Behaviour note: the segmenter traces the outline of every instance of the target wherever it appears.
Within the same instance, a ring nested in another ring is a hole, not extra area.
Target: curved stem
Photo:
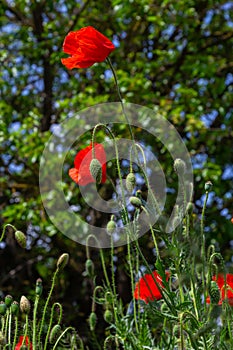
[[[16,227],[10,224],[6,224],[3,229],[2,234],[0,238],[0,242],[3,240],[5,233],[7,227],[10,227],[16,231],[17,231]]]
[[[103,253],[102,248],[100,247],[98,239],[92,234],[90,234],[87,238],[86,245],[88,245],[89,239],[92,238],[97,242],[100,252],[101,261],[104,274],[107,285],[111,291],[111,286],[108,276],[106,268],[106,266]]]
[[[49,324],[46,336],[43,350],[46,350],[49,337],[53,319],[54,311],[55,306],[58,306],[59,308],[59,318],[57,322],[57,324],[60,324],[62,317],[62,307],[60,303],[57,302],[53,304],[52,307],[51,311]]]
[[[53,350],[55,350],[58,345],[58,344],[63,336],[69,331],[71,330],[75,331],[76,330],[72,327],[67,327],[58,338],[55,344],[52,349]]]
[[[43,311],[41,323],[39,333],[38,340],[38,344],[40,344],[41,336],[45,320],[46,311],[52,294],[53,290],[55,286],[56,278],[59,271],[58,267],[53,275],[51,288],[49,292],[49,294],[46,301]]]

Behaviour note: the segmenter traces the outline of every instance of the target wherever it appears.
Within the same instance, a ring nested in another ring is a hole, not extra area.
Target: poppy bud
[[[0,303],[0,314],[1,316],[5,316],[7,310],[7,306],[2,300]]]
[[[92,260],[91,259],[87,259],[86,262],[85,266],[86,270],[86,272],[87,276],[92,277],[93,277],[94,273],[94,264]]]
[[[96,181],[97,184],[101,183],[102,175],[102,168],[101,164],[98,159],[94,158],[94,160],[93,158],[90,164],[90,173],[95,181]]]
[[[36,295],[40,296],[42,293],[43,288],[42,283],[42,279],[40,278],[39,277],[36,281],[36,287],[35,291]]]
[[[116,227],[116,223],[112,220],[110,220],[107,224],[106,230],[107,228],[107,233],[111,234],[110,235],[115,232]]]
[[[17,301],[13,301],[13,303],[11,305],[11,311],[14,316],[18,316],[19,310],[19,303]]]
[[[13,297],[11,295],[7,295],[5,298],[5,303],[7,307],[10,307],[13,301]]]
[[[24,233],[20,231],[16,230],[18,231],[15,231],[15,238],[18,243],[21,247],[25,249],[26,247],[26,237]]]
[[[92,312],[89,317],[90,330],[93,331],[95,330],[95,328],[97,321],[97,317],[95,312]]]
[[[132,173],[132,172],[128,174],[126,178],[126,187],[129,192],[132,192],[134,188],[136,183],[136,179],[134,173]]]
[[[22,296],[20,300],[20,309],[22,313],[29,314],[31,306],[29,300],[24,296]]]
[[[57,339],[61,331],[61,326],[59,324],[55,324],[50,333],[49,340],[50,343],[54,343]]]
[[[140,208],[142,206],[142,202],[141,201],[138,197],[132,196],[131,198],[130,196],[130,200],[129,198],[131,204],[137,208]]]
[[[69,258],[69,254],[67,253],[63,253],[59,258],[57,262],[57,269],[59,270],[63,270],[66,265],[68,264]]]
[[[212,304],[218,304],[218,303],[220,299],[220,291],[217,283],[215,282],[217,281],[212,281],[211,280],[209,289],[210,299]]]
[[[209,192],[211,189],[213,185],[211,182],[212,181],[208,181],[205,183],[205,187],[204,187],[206,192]]]
[[[182,159],[178,158],[174,161],[174,168],[175,172],[182,176],[184,175],[186,168],[185,162]]]
[[[113,315],[111,311],[110,310],[106,310],[104,314],[104,319],[107,323],[111,323],[113,319]]]

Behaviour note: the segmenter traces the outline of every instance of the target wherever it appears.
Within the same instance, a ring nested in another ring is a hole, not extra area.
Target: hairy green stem
[[[10,224],[6,224],[3,229],[2,234],[0,238],[0,242],[3,240],[5,233],[7,227],[11,227],[13,230],[17,231],[16,227]]]
[[[59,303],[57,302],[53,304],[51,310],[49,324],[46,336],[43,350],[46,350],[49,337],[52,325],[54,312],[54,308],[57,307],[59,308],[59,317],[57,323],[58,324],[62,323],[61,322],[62,316],[62,305]]]
[[[45,305],[43,309],[43,312],[41,322],[38,338],[38,344],[40,344],[41,338],[42,333],[44,325],[46,313],[49,302],[52,295],[53,289],[54,289],[57,276],[59,269],[57,268],[53,275],[52,279],[52,283]]]

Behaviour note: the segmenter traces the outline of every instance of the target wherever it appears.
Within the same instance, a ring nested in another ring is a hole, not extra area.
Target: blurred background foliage
[[[38,174],[40,158],[46,142],[57,124],[86,107],[105,102],[118,101],[112,75],[106,63],[97,64],[90,68],[69,71],[61,64],[63,39],[69,31],[92,25],[114,42],[116,49],[110,56],[116,70],[124,101],[149,107],[169,120],[176,128],[182,137],[192,158],[195,184],[194,195],[195,215],[199,217],[203,201],[204,183],[209,180],[214,184],[208,204],[206,233],[208,242],[215,242],[232,271],[232,244],[233,240],[231,218],[233,214],[232,182],[233,178],[232,154],[233,68],[232,54],[233,40],[233,3],[229,1],[196,0],[164,1],[141,0],[121,1],[117,0],[87,1],[3,0],[0,10],[1,30],[1,78],[0,83],[1,97],[0,142],[1,226],[9,222],[27,234],[28,246],[26,251],[21,250],[14,241],[9,229],[5,242],[0,245],[0,277],[2,294],[11,293],[16,299],[22,295],[33,294],[34,284],[39,275],[44,281],[45,291],[49,286],[52,272],[58,256],[63,252],[68,252],[71,257],[69,266],[64,272],[58,283],[54,300],[62,301],[65,309],[65,322],[73,324],[85,334],[91,305],[91,284],[83,275],[86,249],[62,235],[51,223],[44,210],[40,199]],[[130,300],[130,289],[125,262],[125,247],[117,248],[116,273],[120,295],[125,303]],[[80,214],[87,215],[85,207],[77,188],[66,175],[67,187],[73,196],[69,203],[80,203]],[[161,154],[160,162],[169,185],[174,179],[173,165],[170,158]],[[148,134],[141,134],[135,130],[135,137],[156,152],[153,137]],[[140,241],[151,263],[154,255],[150,250],[150,235],[145,235]],[[99,281],[101,280],[98,251],[93,249],[92,254]],[[90,144],[90,132],[84,135],[76,150]],[[176,194],[174,190],[168,197],[170,207],[174,205]],[[121,127],[119,134],[127,137],[128,129]],[[103,196],[110,196],[107,187]],[[96,224],[100,218],[92,218]],[[100,132],[100,140],[104,137]]]

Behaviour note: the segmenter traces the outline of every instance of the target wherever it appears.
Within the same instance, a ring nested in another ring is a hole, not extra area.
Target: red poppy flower
[[[212,278],[213,281],[216,281],[219,288],[220,289],[221,297],[219,301],[218,305],[221,305],[223,300],[226,299],[228,300],[229,305],[233,306],[233,274],[226,274],[226,288],[225,290],[224,275],[220,274],[219,274],[217,278],[214,275]],[[206,302],[209,303],[210,303],[210,298],[209,296],[206,298]]]
[[[231,219],[231,223],[233,224],[233,216]]]
[[[63,51],[72,56],[70,57],[61,59],[62,63],[69,69],[78,68],[87,68],[91,66],[95,63],[104,61],[109,54],[116,48],[111,41],[106,37],[94,28],[89,26],[74,32],[69,32],[64,41],[63,46]]]
[[[162,297],[162,295],[157,287],[151,274],[145,274],[144,276],[140,278],[135,287],[134,296],[135,299],[139,299],[144,301],[147,303],[150,301],[156,300],[160,300]],[[158,284],[163,288],[164,288],[162,281],[162,277],[156,272],[158,271],[153,271],[153,274]],[[166,280],[168,280],[170,276],[170,272],[166,272]]]
[[[21,348],[24,336],[20,336],[19,338],[19,342],[16,344],[15,349],[16,350],[20,350],[20,348]],[[27,345],[29,345],[29,340],[28,336],[26,336],[24,344]],[[33,350],[32,343],[30,343],[30,350]]]
[[[74,168],[70,169],[69,171],[69,175],[73,181],[82,186],[84,186],[90,183],[95,183],[96,181],[92,176],[90,172],[90,164],[93,158],[92,155],[92,145],[90,145],[78,152],[75,158],[74,163]],[[102,167],[102,176],[101,183],[105,183],[106,179],[106,154],[102,144],[97,144],[97,142],[94,146],[95,152],[95,157],[100,163]]]

